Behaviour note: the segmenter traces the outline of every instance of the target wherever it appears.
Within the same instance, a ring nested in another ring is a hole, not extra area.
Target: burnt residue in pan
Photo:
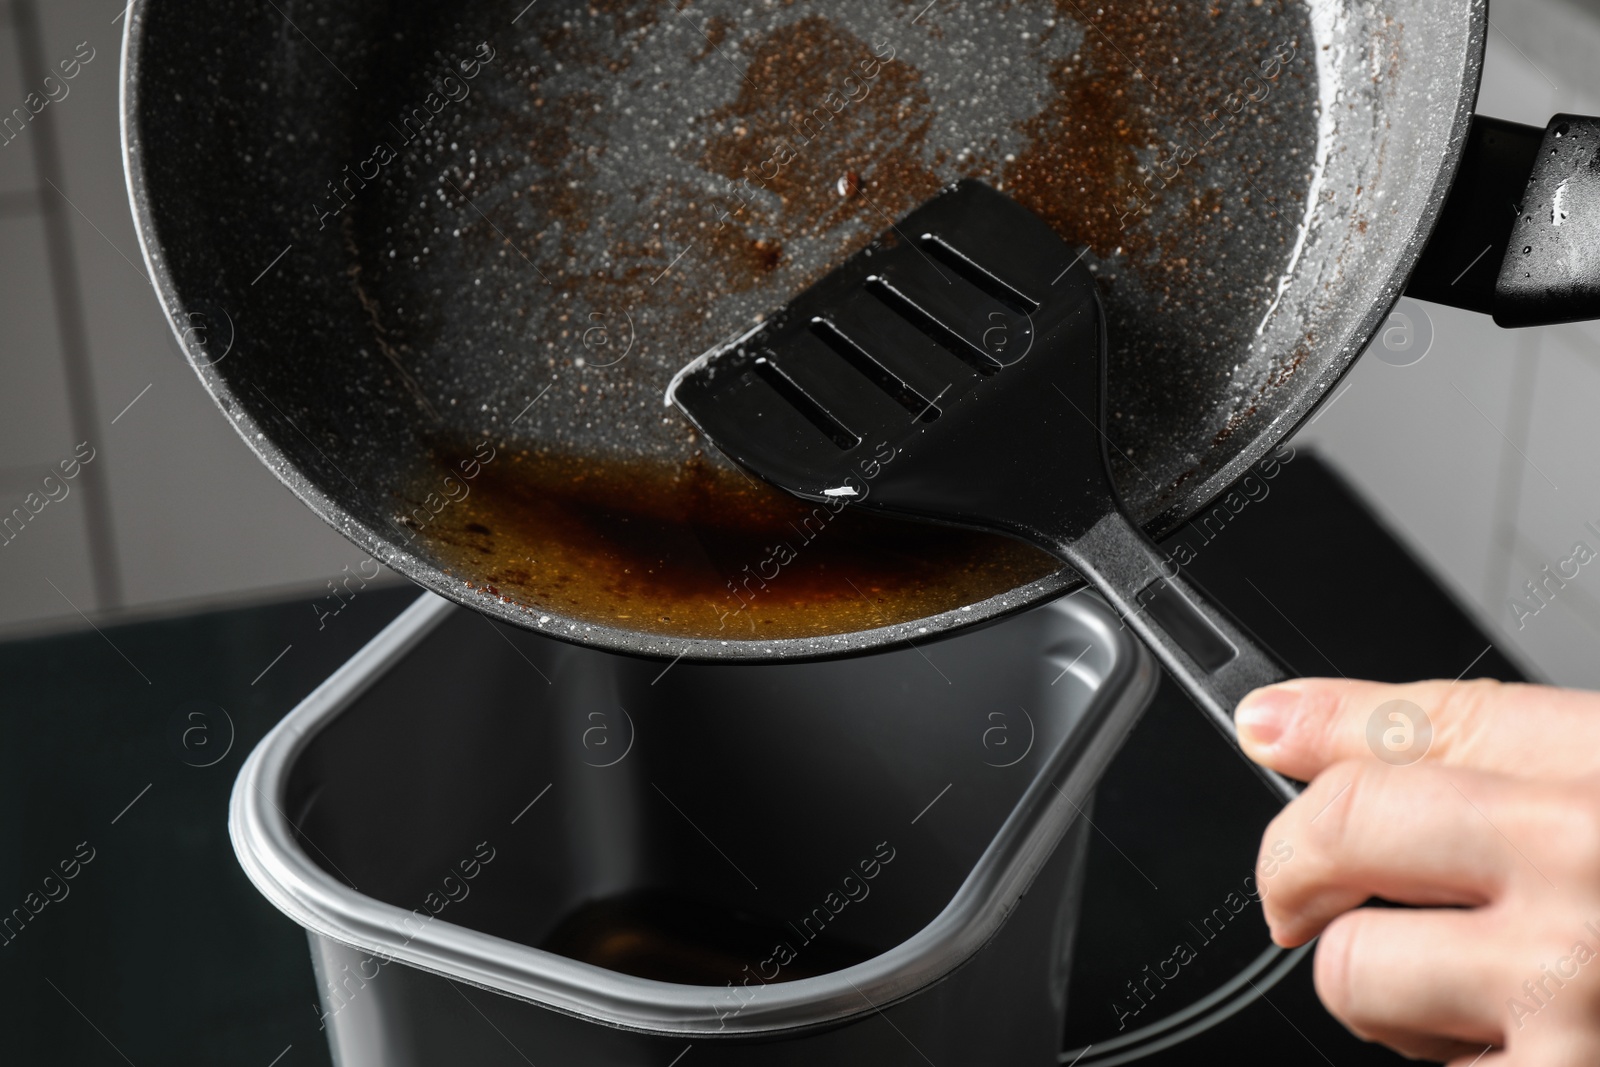
[[[791,25],[751,40],[745,50],[748,60],[736,100],[699,120],[711,133],[698,162],[707,171],[734,184],[750,177],[765,195],[752,197],[747,208],[740,193],[740,225],[781,229],[804,238],[824,238],[849,222],[872,233],[888,228],[879,210],[929,199],[946,183],[940,172],[950,152],[929,145],[934,106],[919,70],[897,59],[897,51],[887,38],[874,45],[818,15],[810,15]],[[848,195],[851,175],[856,175],[854,196]],[[877,204],[877,197],[891,197],[889,205]],[[849,100],[850,88],[857,88],[858,99]],[[861,175],[873,175],[864,189]]]
[[[361,279],[442,420],[441,464],[452,464],[463,440],[490,440],[502,458],[419,539],[424,551],[459,576],[533,612],[692,637],[722,629],[728,583],[765,557],[803,507],[735,472],[661,400],[668,377],[691,358],[775,309],[950,180],[982,177],[1041,214],[1068,240],[1085,244],[1102,285],[1112,338],[1111,421],[1121,487],[1147,515],[1238,412],[1194,404],[1194,396],[1217,397],[1237,365],[1274,359],[1250,349],[1300,221],[1315,141],[1316,91],[1305,8],[1272,2],[1078,4],[1070,0],[932,4],[702,0],[679,8],[663,1],[536,5],[507,33],[499,15],[441,14],[439,40],[492,40],[497,50],[465,101],[431,129],[358,214]],[[1005,540],[845,515],[795,565],[789,590],[740,615],[738,640],[839,633],[957,608],[1047,574],[1055,564]],[[441,475],[424,469],[395,498],[395,515],[412,513]],[[873,581],[870,609],[850,588]],[[606,504],[599,489],[639,505]]]
[[[885,518],[862,510],[806,503],[703,458],[668,466],[656,460],[599,459],[519,452],[500,454],[475,468],[477,476],[438,486],[434,512],[424,502],[400,520],[439,552],[443,564],[484,592],[542,614],[596,621],[660,635],[731,640],[768,640],[850,632],[912,621],[982,601],[1048,575],[1058,566],[1052,558],[1020,542],[950,527]],[[471,456],[463,444],[444,451]]]

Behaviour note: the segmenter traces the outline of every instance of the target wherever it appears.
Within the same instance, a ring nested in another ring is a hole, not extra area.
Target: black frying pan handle
[[[1237,703],[1253,689],[1292,677],[1260,641],[1179,572],[1136,525],[1117,510],[1103,517],[1085,533],[1071,541],[1053,546],[1053,551],[1076,567],[1105,597],[1140,638],[1144,640],[1209,719],[1237,747],[1232,714]],[[1287,801],[1297,797],[1301,787],[1251,761],[1251,765],[1274,792]]]
[[[1600,318],[1600,118],[1557,114],[1544,129],[1478,116],[1473,117],[1456,180],[1406,291],[1415,298],[1492,314],[1499,326],[1520,327]]]

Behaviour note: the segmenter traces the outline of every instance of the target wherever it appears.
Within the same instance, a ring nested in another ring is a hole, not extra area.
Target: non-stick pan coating
[[[647,465],[721,464],[660,401],[667,377],[692,356],[775,307],[949,180],[978,175],[1002,187],[1090,250],[1111,323],[1110,435],[1120,488],[1153,530],[1168,530],[1195,513],[1300,421],[1362,349],[1400,289],[1446,190],[1477,84],[1484,7],[1252,3],[1079,5],[1073,0],[996,3],[667,3],[411,4],[283,0],[278,4],[146,0],[129,21],[125,126],[134,207],[159,291],[200,377],[253,448],[306,503],[393,568],[494,615],[570,639],[658,655],[787,657],[857,651],[1013,611],[1071,586],[1073,575],[1040,571],[1019,587],[922,619],[816,637],[677,637],[614,618],[519,603],[514,590],[489,589],[469,558],[408,518],[431,491],[448,517],[464,473],[538,452]]]

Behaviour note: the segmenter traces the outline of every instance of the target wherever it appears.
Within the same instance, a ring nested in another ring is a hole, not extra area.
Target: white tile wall
[[[0,629],[80,623],[73,605],[91,615],[232,597],[268,587],[304,586],[310,595],[363,554],[304,509],[249,452],[216,410],[177,351],[146,280],[122,182],[117,107],[122,0],[20,0],[30,5],[38,28],[38,67],[52,68],[86,41],[96,52],[62,98],[33,121],[54,123],[60,159],[42,158],[36,128],[0,149],[0,514],[7,513],[84,436],[95,446],[99,486],[79,484],[67,501],[47,508],[14,543],[0,550]],[[87,382],[75,395],[65,374],[56,307],[63,294],[50,284],[49,252],[39,207],[53,205],[65,214],[74,285],[81,305]],[[11,0],[0,0],[0,114],[21,103],[26,92]],[[93,500],[103,516],[98,545],[85,507]],[[75,400],[81,412],[76,430],[70,410]]]
[[[66,382],[55,319],[50,311],[53,299],[44,228],[39,218],[30,212],[0,217],[0,248],[6,249],[6,262],[0,286],[0,313],[6,357],[0,360],[0,487],[27,473],[30,477],[34,468],[51,465],[70,454],[72,443]]]
[[[85,497],[79,485],[57,482],[51,488],[58,497],[62,491],[56,485],[67,484],[69,495],[57,502],[49,502],[8,540],[0,543],[0,570],[6,615],[18,618],[47,619],[64,615],[81,624],[75,608],[91,614],[96,608],[84,511]],[[5,516],[11,516],[15,507],[28,514],[27,493],[40,491],[40,484],[9,484],[3,487]],[[32,504],[38,508],[42,492]],[[40,480],[45,473],[41,463]]]
[[[1581,528],[1586,520],[1600,521],[1600,327],[1590,324],[1519,331],[1500,331],[1486,319],[1450,308],[1427,306],[1437,332],[1433,348],[1422,362],[1402,369],[1365,357],[1351,374],[1351,390],[1300,436],[1337,464],[1465,604],[1536,673],[1556,683],[1600,687],[1600,561],[1585,569],[1537,616],[1518,620],[1509,599],[1545,565],[1567,557],[1580,537],[1600,552],[1600,537]],[[1478,109],[1485,114],[1542,127],[1555,112],[1600,114],[1600,5],[1573,6],[1564,0],[1496,0]]]
[[[23,136],[0,145],[0,211],[4,208],[4,200],[8,194],[31,192],[35,182],[34,164],[29,139]],[[14,36],[9,25],[4,19],[0,19],[0,119],[10,114],[11,109],[22,105],[25,92],[16,56]]]
[[[1496,427],[1506,427],[1514,364],[1500,352],[1483,350],[1476,342],[1484,327],[1478,317],[1451,308],[1429,308],[1436,336],[1426,358],[1410,367],[1395,367],[1371,358],[1363,359],[1346,379],[1347,389],[1304,430],[1298,440],[1313,442],[1385,509],[1392,525],[1426,548],[1435,568],[1451,575],[1483,573],[1494,557],[1489,538],[1496,507],[1492,486],[1504,445]]]

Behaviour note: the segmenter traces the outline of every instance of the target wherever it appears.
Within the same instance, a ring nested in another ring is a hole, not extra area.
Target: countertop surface
[[[312,597],[0,644],[0,917],[15,916],[0,931],[0,1058],[9,1063],[248,1065],[278,1067],[329,1063],[304,936],[256,893],[235,862],[226,828],[228,795],[241,761],[268,728],[418,595],[410,588],[363,589],[335,616]],[[1224,904],[1252,870],[1259,835],[1274,808],[1254,776],[1173,686],[1167,682],[1098,790],[1065,1044],[1084,1064],[1113,1062],[1108,1043],[1202,999],[1268,945],[1257,904],[1235,913]],[[1187,569],[1299,672],[1397,680],[1425,677],[1519,677],[1514,668],[1324,464],[1303,452],[1261,479],[1238,511],[1180,532],[1193,558]],[[1140,1061],[1362,1064],[1405,1061],[1348,1035],[1315,1001],[1307,955],[1280,983],[1219,1025]],[[1175,978],[1133,996],[1129,986],[1172,957],[1179,942],[1194,950]],[[76,863],[74,879],[44,881],[65,863]]]

